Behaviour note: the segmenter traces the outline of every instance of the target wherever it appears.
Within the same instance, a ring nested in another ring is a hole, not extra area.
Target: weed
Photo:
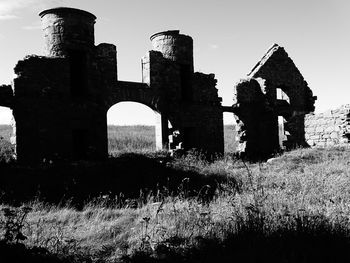
[[[3,234],[3,240],[8,243],[17,243],[23,241],[28,238],[24,234],[24,228],[29,226],[26,220],[28,214],[32,209],[29,207],[13,208],[5,207],[7,208],[2,208],[1,213],[2,211],[2,217],[0,223],[0,228]]]

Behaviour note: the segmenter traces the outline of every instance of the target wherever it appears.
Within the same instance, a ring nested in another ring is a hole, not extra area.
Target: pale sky
[[[0,84],[9,84],[13,76],[13,68],[18,60],[29,54],[42,54],[43,40],[38,13],[47,8],[62,6],[75,7],[91,12],[97,16],[95,28],[96,36],[96,44],[103,42],[116,44],[118,53],[118,80],[141,81],[141,71],[140,60],[151,47],[149,37],[154,33],[165,30],[178,29],[184,34],[192,36],[194,41],[195,70],[205,73],[215,73],[218,82],[217,86],[224,105],[232,105],[233,87],[236,82],[245,77],[270,46],[275,43],[284,47],[301,72],[318,99],[316,103],[316,112],[321,112],[350,102],[350,85],[347,79],[350,73],[350,0],[196,0],[101,0],[97,1],[85,0],[0,0]],[[108,113],[109,123],[120,124],[154,124],[154,113],[144,105],[121,103],[113,107]],[[10,111],[0,107],[0,123],[9,123],[11,116]],[[233,122],[226,118],[225,122]]]

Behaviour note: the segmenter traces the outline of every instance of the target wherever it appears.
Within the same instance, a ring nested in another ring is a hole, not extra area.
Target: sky
[[[194,56],[195,70],[205,73],[214,73],[218,81],[217,88],[225,106],[232,105],[233,87],[240,79],[245,77],[274,42],[284,47],[317,97],[316,112],[322,112],[350,102],[350,85],[347,79],[350,75],[350,0],[192,0],[101,0],[97,1],[87,0],[0,0],[0,84],[9,84],[13,78],[13,68],[19,60],[30,54],[43,54],[43,37],[38,13],[45,9],[61,6],[74,7],[88,11],[98,16],[95,27],[96,45],[102,42],[116,44],[118,53],[118,79],[128,81],[141,81],[141,59],[151,48],[149,37],[156,32],[178,29],[184,34],[192,36],[194,43]],[[142,104],[124,102],[113,106],[108,113],[108,123],[121,125],[142,124],[155,124],[153,111]],[[10,123],[11,111],[5,108],[0,108],[0,123]],[[225,114],[225,123],[233,122],[233,116]]]

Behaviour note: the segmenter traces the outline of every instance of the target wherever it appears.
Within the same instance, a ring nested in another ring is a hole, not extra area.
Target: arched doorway
[[[156,151],[163,147],[156,142],[158,141],[156,137],[159,136],[158,126],[157,124],[161,117],[160,113],[141,103],[128,101],[124,101],[113,105],[107,112],[108,138],[108,152],[110,156],[122,152]]]

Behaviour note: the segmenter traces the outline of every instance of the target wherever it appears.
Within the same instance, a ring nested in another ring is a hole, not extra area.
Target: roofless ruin
[[[61,7],[47,10],[40,13],[44,33],[45,51],[44,56],[31,55],[18,62],[14,69],[16,76],[11,86],[6,85],[0,86],[0,106],[11,107],[16,122],[13,141],[16,145],[17,161],[31,163],[40,162],[44,159],[102,159],[108,157],[107,122],[107,112],[110,107],[122,101],[134,101],[148,106],[160,114],[156,126],[156,144],[158,149],[187,149],[195,148],[210,153],[223,153],[224,148],[223,127],[223,112],[228,111],[234,114],[238,123],[239,151],[248,155],[266,156],[284,147],[289,147],[306,144],[304,133],[304,115],[313,111],[315,98],[298,70],[283,48],[275,44],[252,71],[245,80],[236,85],[235,103],[229,107],[223,107],[216,88],[216,80],[214,74],[205,74],[194,71],[193,58],[193,39],[175,30],[157,33],[151,36],[152,49],[142,59],[142,82],[131,82],[118,80],[117,71],[116,45],[103,43],[95,46],[94,35],[94,26],[96,18],[93,14],[82,10]]]

